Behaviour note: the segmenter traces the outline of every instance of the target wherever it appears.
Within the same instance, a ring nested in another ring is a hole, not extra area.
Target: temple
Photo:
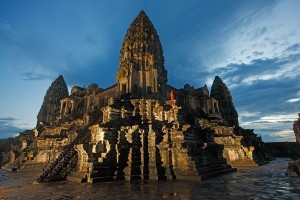
[[[270,158],[261,139],[251,130],[247,130],[240,127],[238,121],[238,115],[227,87],[220,77],[216,76],[210,94],[207,85],[196,89],[188,84],[179,89],[169,85],[162,47],[156,30],[145,12],[141,11],[131,24],[125,36],[121,49],[120,58],[120,65],[116,75],[116,84],[104,89],[92,84],[84,88],[77,86],[73,87],[70,94],[62,76],[58,77],[49,88],[37,118],[37,128],[31,132],[35,135],[29,139],[23,138],[26,143],[19,154],[19,158],[14,157],[8,165],[16,167],[20,170],[41,170],[40,183],[65,179],[72,181],[91,183],[110,180],[128,180],[147,179],[154,180],[165,179],[204,180],[211,177],[234,171],[240,167],[256,167],[267,162]]]

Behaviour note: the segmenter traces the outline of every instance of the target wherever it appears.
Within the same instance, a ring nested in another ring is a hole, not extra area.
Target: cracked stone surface
[[[299,178],[288,178],[285,174],[288,163],[291,159],[283,158],[278,158],[270,163],[259,168],[255,169],[247,169],[239,170],[235,173],[225,175],[201,182],[195,181],[147,181],[127,182],[121,181],[92,184],[83,184],[68,182],[60,182],[45,184],[39,184],[35,182],[33,173],[27,172],[20,172],[14,173],[2,170],[0,170],[0,199],[299,199],[300,195]]]

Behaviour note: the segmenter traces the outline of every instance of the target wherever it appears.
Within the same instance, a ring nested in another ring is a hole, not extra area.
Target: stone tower
[[[211,97],[219,101],[219,108],[221,116],[228,124],[230,126],[232,126],[239,127],[238,118],[238,114],[233,103],[231,94],[226,85],[219,76],[216,76],[213,82],[213,84],[211,90]]]
[[[130,93],[132,98],[160,98],[165,99],[166,95],[167,72],[164,66],[164,57],[159,37],[152,23],[144,11],[141,11],[130,26],[127,32],[122,45],[120,57],[120,66],[118,70],[116,80],[118,88],[118,93],[123,94]]]
[[[59,113],[60,105],[60,100],[61,100],[69,95],[67,86],[62,75],[60,75],[51,85],[48,89],[44,98],[44,100],[37,117],[37,128],[38,128],[42,125],[47,125],[51,123]]]

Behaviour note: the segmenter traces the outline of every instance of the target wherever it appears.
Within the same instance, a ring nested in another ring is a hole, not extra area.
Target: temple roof
[[[124,39],[123,44],[121,49],[120,62],[121,65],[126,60],[132,63],[139,63],[140,60],[136,60],[138,56],[140,58],[147,54],[152,55],[155,62],[155,67],[159,68],[164,66],[164,61],[163,52],[158,34],[152,23],[144,11],[142,10],[137,16],[131,24],[128,30]]]

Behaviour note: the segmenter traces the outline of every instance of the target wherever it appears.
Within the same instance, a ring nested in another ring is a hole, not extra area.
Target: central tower
[[[130,93],[131,97],[136,98],[160,98],[165,99],[166,95],[167,72],[164,66],[164,57],[159,37],[152,23],[144,11],[141,11],[130,26],[127,32],[122,45],[120,57],[120,66],[118,70],[116,80],[119,93],[123,94]]]

